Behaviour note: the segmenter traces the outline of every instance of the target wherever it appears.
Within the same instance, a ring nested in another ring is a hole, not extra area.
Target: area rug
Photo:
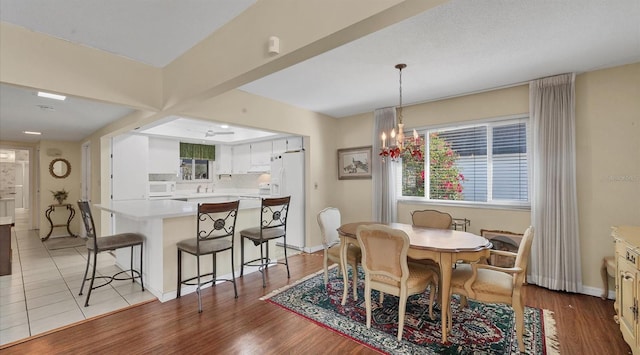
[[[468,307],[460,307],[457,295],[452,299],[453,317],[453,325],[446,344],[441,343],[441,322],[439,305],[434,306],[434,320],[430,319],[428,312],[429,299],[428,292],[410,297],[407,303],[405,322],[402,341],[397,341],[398,298],[391,295],[385,295],[383,304],[377,303],[379,297],[377,291],[372,291],[372,325],[370,329],[366,329],[366,311],[364,301],[364,276],[361,268],[359,272],[358,301],[354,301],[350,290],[346,306],[341,305],[343,286],[342,277],[336,277],[337,268],[333,267],[329,273],[329,282],[325,289],[322,272],[311,275],[285,288],[275,291],[261,299],[295,313],[379,352],[391,354],[519,354],[518,350],[513,311],[509,306],[468,301]],[[524,340],[527,354],[559,354],[559,346],[555,334],[555,322],[551,311],[525,307],[525,331]]]
[[[86,244],[86,238],[67,236],[69,237],[56,237],[48,239],[42,242],[48,250],[54,250],[67,248],[84,247]]]

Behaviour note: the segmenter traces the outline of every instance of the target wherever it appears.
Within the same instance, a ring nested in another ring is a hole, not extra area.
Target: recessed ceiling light
[[[225,124],[224,124],[220,126],[221,128],[225,129],[229,128],[229,126]]]
[[[66,99],[66,96],[62,95],[55,94],[51,93],[43,92],[38,92],[38,94],[36,94],[40,97],[43,97],[62,101]]]
[[[41,135],[41,132],[31,131],[23,131],[24,134],[35,135]]]

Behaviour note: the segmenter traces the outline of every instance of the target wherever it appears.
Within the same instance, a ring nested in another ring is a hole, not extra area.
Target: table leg
[[[78,237],[78,235],[74,234],[70,229],[70,224],[75,215],[75,210],[71,204],[69,204],[68,206],[67,204],[67,209],[69,212],[69,216],[67,221],[66,228],[70,236],[74,237]]]
[[[347,255],[348,243],[345,239],[348,237],[340,236],[340,257],[341,265],[340,265],[343,277],[343,290],[342,305],[346,304],[348,294],[349,282],[347,272]]]
[[[449,330],[447,323],[448,323],[448,314],[450,306],[450,285],[452,273],[452,254],[446,253],[442,253],[440,257],[441,283],[441,313],[442,335],[442,343],[446,343],[447,339],[447,335]]]
[[[53,206],[49,206],[47,210],[45,211],[45,215],[50,225],[50,229],[48,233],[42,240],[44,241],[48,239],[51,235],[53,231],[53,223],[50,216],[53,211],[54,211],[54,207]]]

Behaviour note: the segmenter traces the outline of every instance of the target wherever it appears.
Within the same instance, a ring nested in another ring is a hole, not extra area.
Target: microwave
[[[176,184],[174,181],[149,181],[149,197],[171,196],[175,193]]]

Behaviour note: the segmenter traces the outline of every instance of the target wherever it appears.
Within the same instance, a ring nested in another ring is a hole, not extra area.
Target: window
[[[180,169],[181,173],[181,180],[209,180],[210,174],[210,167],[209,160],[189,159],[182,158],[181,161],[181,165]]]
[[[483,122],[470,125],[429,129],[419,131],[424,141],[421,145],[425,159],[417,161],[405,158],[399,166],[401,170],[400,188],[402,197],[419,197],[431,200],[454,201],[514,205],[529,205],[528,168],[528,124],[526,118],[505,120]]]

